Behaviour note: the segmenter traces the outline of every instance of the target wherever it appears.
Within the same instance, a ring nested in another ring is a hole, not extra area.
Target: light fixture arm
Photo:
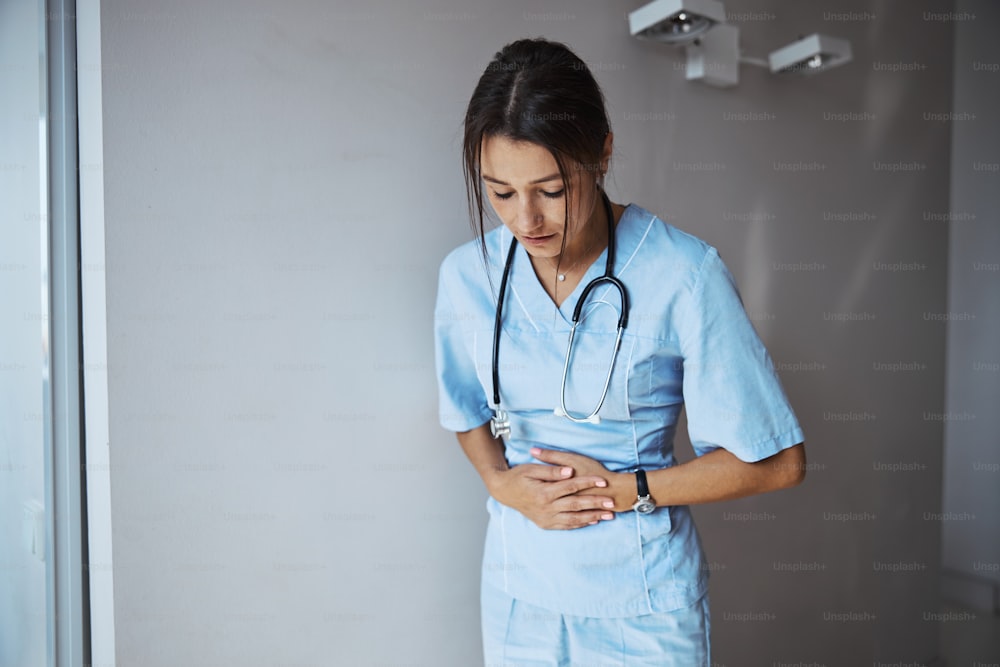
[[[850,41],[813,33],[770,53],[766,59],[743,54],[739,48],[739,27],[726,22],[724,7],[719,0],[653,0],[646,5],[628,14],[630,33],[637,38],[684,46],[687,55],[686,78],[721,87],[729,87],[738,84],[740,63],[765,68],[776,74],[790,72],[813,75],[852,60]]]
[[[742,63],[766,69],[771,69],[768,60],[764,58],[753,57],[745,55],[741,53],[739,57],[739,62]]]

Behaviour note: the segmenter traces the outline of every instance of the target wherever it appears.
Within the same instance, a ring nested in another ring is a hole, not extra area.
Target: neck
[[[579,236],[571,240],[559,257],[549,261],[552,268],[559,274],[564,275],[575,271],[582,266],[586,268],[592,261],[595,254],[599,254],[608,243],[609,224],[603,203],[603,199],[599,193],[592,213],[586,225]]]

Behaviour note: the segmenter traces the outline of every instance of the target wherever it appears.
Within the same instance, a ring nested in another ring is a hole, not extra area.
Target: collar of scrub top
[[[560,392],[560,406],[553,411],[558,416],[563,416],[577,423],[600,423],[598,413],[607,395],[614,366],[620,346],[623,332],[628,322],[629,304],[627,291],[623,283],[613,275],[616,240],[614,215],[610,200],[602,188],[601,193],[608,225],[608,242],[605,273],[587,284],[578,299],[572,317],[572,326],[569,336]],[[590,414],[584,417],[572,416],[565,406],[565,391],[575,333],[585,301],[590,292],[602,284],[609,284],[619,292],[622,305],[618,320],[616,339],[602,393],[598,404]],[[516,236],[511,242],[502,275],[496,312],[493,343],[492,372],[494,414],[489,423],[494,439],[510,434],[510,422],[507,413],[501,408],[499,388],[499,347],[502,319],[502,312],[509,275],[517,245]]]

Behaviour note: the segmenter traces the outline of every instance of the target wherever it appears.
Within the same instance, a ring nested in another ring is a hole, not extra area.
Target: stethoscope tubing
[[[578,423],[586,422],[595,423],[600,422],[597,414],[603,405],[609,388],[614,366],[620,348],[623,331],[628,325],[629,305],[628,292],[623,282],[613,275],[616,250],[614,215],[609,198],[602,188],[601,193],[608,224],[608,243],[605,273],[586,285],[576,303],[572,318],[572,326],[569,336],[560,392],[560,406],[555,413]],[[586,299],[593,290],[603,284],[610,284],[620,293],[622,309],[618,319],[616,340],[600,400],[594,410],[586,417],[575,417],[568,412],[565,403],[565,393],[575,334]],[[502,313],[511,268],[517,245],[516,237],[511,241],[502,275],[495,318],[492,363],[493,402],[496,407],[490,425],[494,438],[510,434],[509,419],[500,404],[499,383],[499,352],[502,323]]]

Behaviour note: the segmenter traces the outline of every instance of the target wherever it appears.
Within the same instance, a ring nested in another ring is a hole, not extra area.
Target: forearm
[[[719,449],[684,463],[669,468],[646,471],[650,494],[658,506],[687,505],[730,500],[790,487],[801,482],[805,469],[804,445],[800,443],[762,461],[751,463],[743,462],[727,450]],[[611,482],[617,512],[629,509],[636,499],[635,473],[619,473]]]
[[[612,498],[606,494],[607,481],[603,475],[576,475],[571,467],[527,463],[510,467],[505,456],[505,446],[502,440],[493,438],[488,423],[466,432],[458,433],[457,438],[466,455],[483,480],[488,492],[496,501],[520,512],[542,529],[574,529],[614,518]]]
[[[509,470],[509,465],[505,457],[503,440],[493,438],[488,422],[469,431],[456,433],[458,441],[468,459],[482,479],[488,490],[496,479],[496,475]]]

